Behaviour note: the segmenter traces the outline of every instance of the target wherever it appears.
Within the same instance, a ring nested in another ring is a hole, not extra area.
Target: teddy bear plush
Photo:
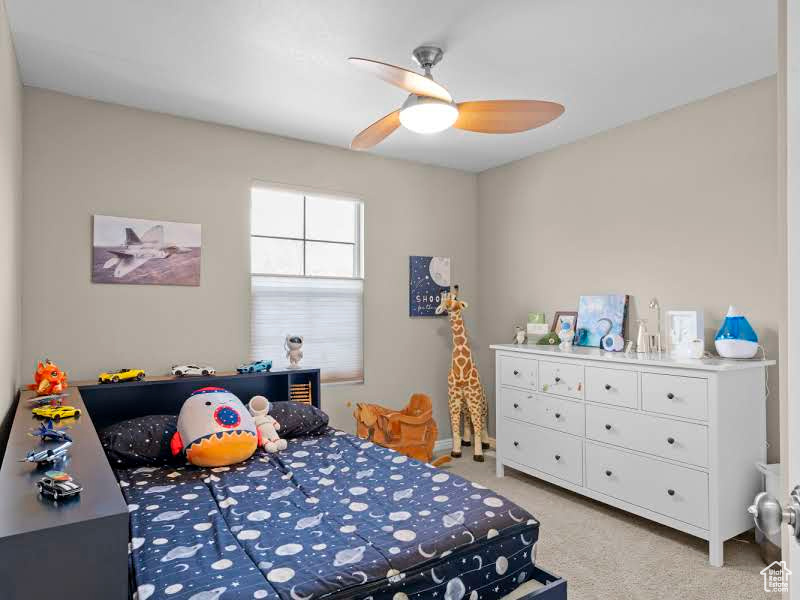
[[[248,410],[253,417],[260,437],[261,444],[265,451],[270,452],[276,452],[286,449],[288,444],[286,440],[280,438],[277,432],[280,428],[279,422],[269,415],[270,404],[267,398],[261,395],[252,397],[248,405]]]

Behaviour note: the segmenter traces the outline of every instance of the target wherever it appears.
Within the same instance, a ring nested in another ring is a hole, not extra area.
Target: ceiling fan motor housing
[[[444,52],[440,47],[434,46],[424,45],[418,47],[411,53],[414,60],[419,66],[425,70],[427,76],[430,76],[430,69],[442,60]]]

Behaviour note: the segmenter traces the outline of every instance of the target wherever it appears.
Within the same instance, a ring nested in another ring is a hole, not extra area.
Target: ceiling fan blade
[[[488,101],[471,101],[458,103],[459,116],[453,127],[469,131],[485,133],[514,133],[529,130],[543,125],[560,116],[565,110],[563,105],[547,101],[523,100],[490,100]]]
[[[349,57],[348,61],[359,68],[389,83],[414,94],[436,98],[448,102],[452,102],[452,97],[445,88],[431,79],[412,71],[403,68],[373,60],[355,57]]]
[[[356,150],[366,150],[376,145],[396,130],[400,125],[399,114],[401,110],[398,109],[375,122],[358,134],[351,143],[351,149]]]

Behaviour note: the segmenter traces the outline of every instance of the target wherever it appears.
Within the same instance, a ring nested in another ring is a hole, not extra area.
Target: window
[[[286,364],[284,341],[287,334],[304,336],[304,357],[301,364],[320,368],[323,382],[363,382],[363,204],[356,200],[261,186],[255,186],[251,193],[251,359],[272,359],[277,367]]]

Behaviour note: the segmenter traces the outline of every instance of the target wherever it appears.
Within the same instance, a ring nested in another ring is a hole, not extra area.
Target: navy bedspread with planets
[[[287,450],[271,455],[259,451],[245,463],[221,468],[179,467],[144,467],[116,471],[129,506],[131,522],[131,558],[133,585],[138,600],[159,599],[212,600],[276,599],[295,600],[316,598],[486,600],[501,598],[531,577],[539,524],[530,514],[487,488],[347,434],[332,430],[319,437],[291,439]]]

